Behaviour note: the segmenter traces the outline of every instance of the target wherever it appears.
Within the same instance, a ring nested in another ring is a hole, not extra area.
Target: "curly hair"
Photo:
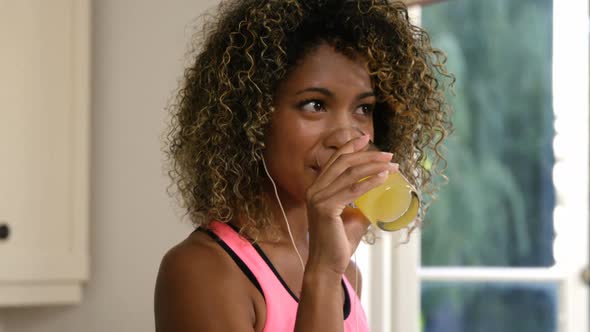
[[[170,175],[181,203],[190,219],[196,225],[207,227],[211,220],[227,222],[238,216],[242,223],[242,232],[255,239],[262,230],[273,229],[272,217],[263,188],[265,177],[261,166],[265,135],[273,110],[273,96],[279,83],[285,79],[302,58],[322,43],[329,43],[346,56],[360,55],[367,61],[369,74],[377,97],[374,119],[376,145],[384,151],[392,152],[402,171],[421,192],[423,198],[433,199],[438,186],[431,178],[435,173],[442,176],[447,164],[441,152],[443,140],[451,131],[450,108],[445,100],[445,88],[453,85],[454,77],[445,70],[445,53],[431,47],[428,33],[410,23],[407,8],[403,3],[383,0],[233,0],[220,3],[216,14],[209,15],[202,27],[203,37],[197,43],[198,47],[191,65],[186,69],[175,99],[170,106],[171,120],[165,143]],[[424,215],[425,203],[419,215]]]

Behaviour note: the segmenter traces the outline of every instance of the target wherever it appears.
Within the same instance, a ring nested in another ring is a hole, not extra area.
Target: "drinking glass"
[[[372,223],[380,229],[386,231],[397,231],[409,225],[417,217],[420,205],[420,198],[417,191],[403,175],[399,172],[389,173],[387,180],[381,185],[367,192],[354,201],[352,206],[359,209]],[[369,143],[369,150],[379,150],[374,144]]]

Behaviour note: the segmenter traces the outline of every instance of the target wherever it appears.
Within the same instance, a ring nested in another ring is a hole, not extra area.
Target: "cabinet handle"
[[[587,268],[584,268],[581,274],[581,277],[583,281],[584,282],[588,285],[590,285],[590,269],[589,267],[585,267]]]
[[[10,234],[10,229],[8,225],[9,224],[1,223],[0,223],[0,240],[7,240]]]

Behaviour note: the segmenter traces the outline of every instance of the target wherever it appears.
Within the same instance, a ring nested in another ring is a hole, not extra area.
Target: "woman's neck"
[[[273,216],[273,223],[276,225],[279,232],[279,241],[282,243],[291,243],[289,231],[291,232],[293,239],[298,246],[303,246],[307,247],[308,243],[308,227],[307,210],[305,202],[297,201],[291,198],[291,196],[279,190],[280,206],[275,195],[274,190],[270,191],[267,191],[268,203]]]

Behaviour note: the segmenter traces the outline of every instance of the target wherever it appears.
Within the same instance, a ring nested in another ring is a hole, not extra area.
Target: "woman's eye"
[[[299,106],[302,110],[310,112],[321,112],[325,111],[325,109],[324,105],[321,101],[315,100],[308,100],[300,103]]]
[[[373,113],[374,109],[374,105],[369,104],[365,104],[360,106],[357,111],[358,112],[363,115],[370,115]]]

